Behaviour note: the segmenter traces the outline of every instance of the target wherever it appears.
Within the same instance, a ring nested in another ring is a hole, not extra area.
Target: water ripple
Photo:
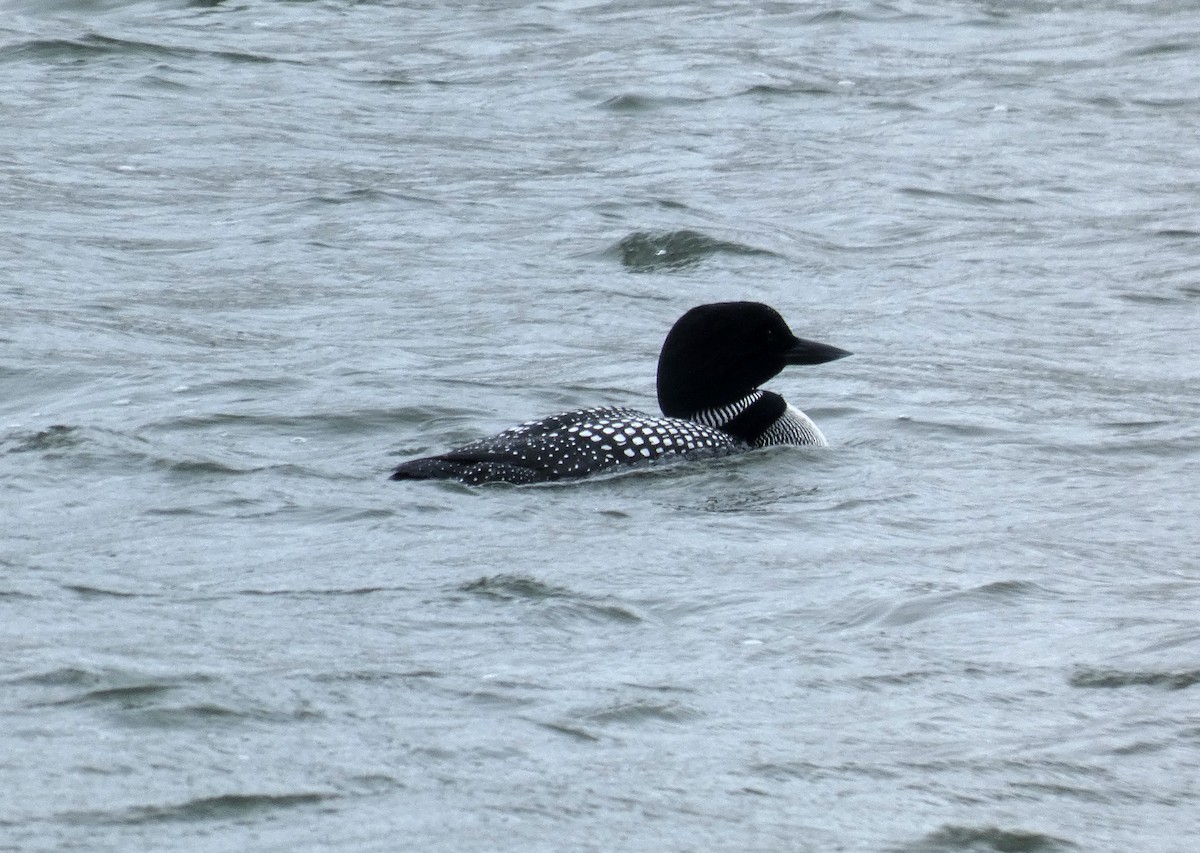
[[[680,230],[664,233],[635,232],[625,237],[613,248],[620,256],[622,264],[632,272],[650,272],[685,268],[696,264],[713,254],[724,253],[736,255],[750,255],[771,256],[775,253],[734,242],[716,239],[695,231]]]
[[[1161,687],[1170,690],[1182,690],[1200,684],[1200,670],[1166,671],[1128,671],[1124,670],[1083,667],[1071,675],[1069,682],[1072,687],[1087,688]]]
[[[946,825],[916,842],[895,848],[895,853],[955,853],[962,850],[971,853],[984,853],[989,850],[998,853],[1063,853],[1081,848],[1069,840],[1037,832],[1003,829],[989,826],[981,827]]]
[[[503,602],[544,602],[559,605],[577,617],[622,623],[640,623],[644,618],[628,606],[592,596],[579,594],[565,588],[546,584],[534,578],[520,575],[498,575],[479,579],[462,585],[457,589],[478,596]]]
[[[176,46],[169,46],[140,41],[112,37],[94,33],[89,33],[74,39],[35,39],[6,47],[0,54],[5,59],[12,62],[31,59],[55,62],[69,61],[74,62],[107,57],[144,57],[161,59],[178,58],[208,57],[240,63],[271,63],[283,61],[265,55],[227,50],[206,50]]]
[[[81,811],[62,814],[60,818],[67,823],[137,825],[163,822],[224,821],[243,819],[287,809],[318,804],[338,798],[336,794],[307,792],[272,794],[252,794],[240,793],[198,798],[176,804],[149,806],[137,806],[114,811]]]

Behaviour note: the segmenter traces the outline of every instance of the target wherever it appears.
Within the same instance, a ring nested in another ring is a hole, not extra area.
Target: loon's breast
[[[516,426],[444,454],[405,462],[395,469],[390,479],[454,479],[472,486],[493,481],[526,484],[582,477],[606,469],[644,464],[671,457],[692,458],[723,455],[747,449],[751,446],[716,428],[684,419],[655,416],[630,408],[606,407],[571,411]]]
[[[784,413],[762,433],[755,439],[754,446],[759,447],[782,445],[827,447],[828,443],[822,432],[808,415],[794,406],[787,404]]]

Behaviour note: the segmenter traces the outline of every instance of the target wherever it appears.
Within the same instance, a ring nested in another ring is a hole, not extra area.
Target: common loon
[[[851,355],[836,347],[797,338],[774,309],[756,302],[732,302],[697,306],[683,315],[668,333],[658,361],[657,396],[664,418],[627,408],[609,407],[575,410],[519,425],[443,454],[406,461],[394,469],[391,480],[449,479],[472,485],[493,482],[530,484],[585,476],[604,470],[667,458],[692,458],[724,455],[771,445],[827,445],[824,437],[812,420],[777,394],[758,388],[788,365],[821,364]]]

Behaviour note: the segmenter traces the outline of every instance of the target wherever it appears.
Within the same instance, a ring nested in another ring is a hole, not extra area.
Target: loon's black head
[[[847,351],[828,345],[796,338],[778,312],[764,304],[752,302],[732,302],[698,306],[690,310],[677,321],[666,337],[658,362],[657,391],[660,408],[666,416],[686,418],[700,411],[730,404],[741,399],[789,365],[824,363],[850,355]]]

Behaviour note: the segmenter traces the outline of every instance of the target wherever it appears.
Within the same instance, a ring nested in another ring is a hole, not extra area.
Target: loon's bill
[[[622,407],[579,409],[523,424],[440,455],[406,461],[394,469],[391,480],[449,479],[472,485],[494,482],[527,484],[569,479],[661,460],[720,456],[772,445],[826,446],[826,439],[811,419],[777,394],[758,387],[789,365],[816,365],[852,354],[835,346],[797,338],[775,310],[758,302],[704,304],[688,311],[668,332],[658,363],[657,388],[662,417]]]

